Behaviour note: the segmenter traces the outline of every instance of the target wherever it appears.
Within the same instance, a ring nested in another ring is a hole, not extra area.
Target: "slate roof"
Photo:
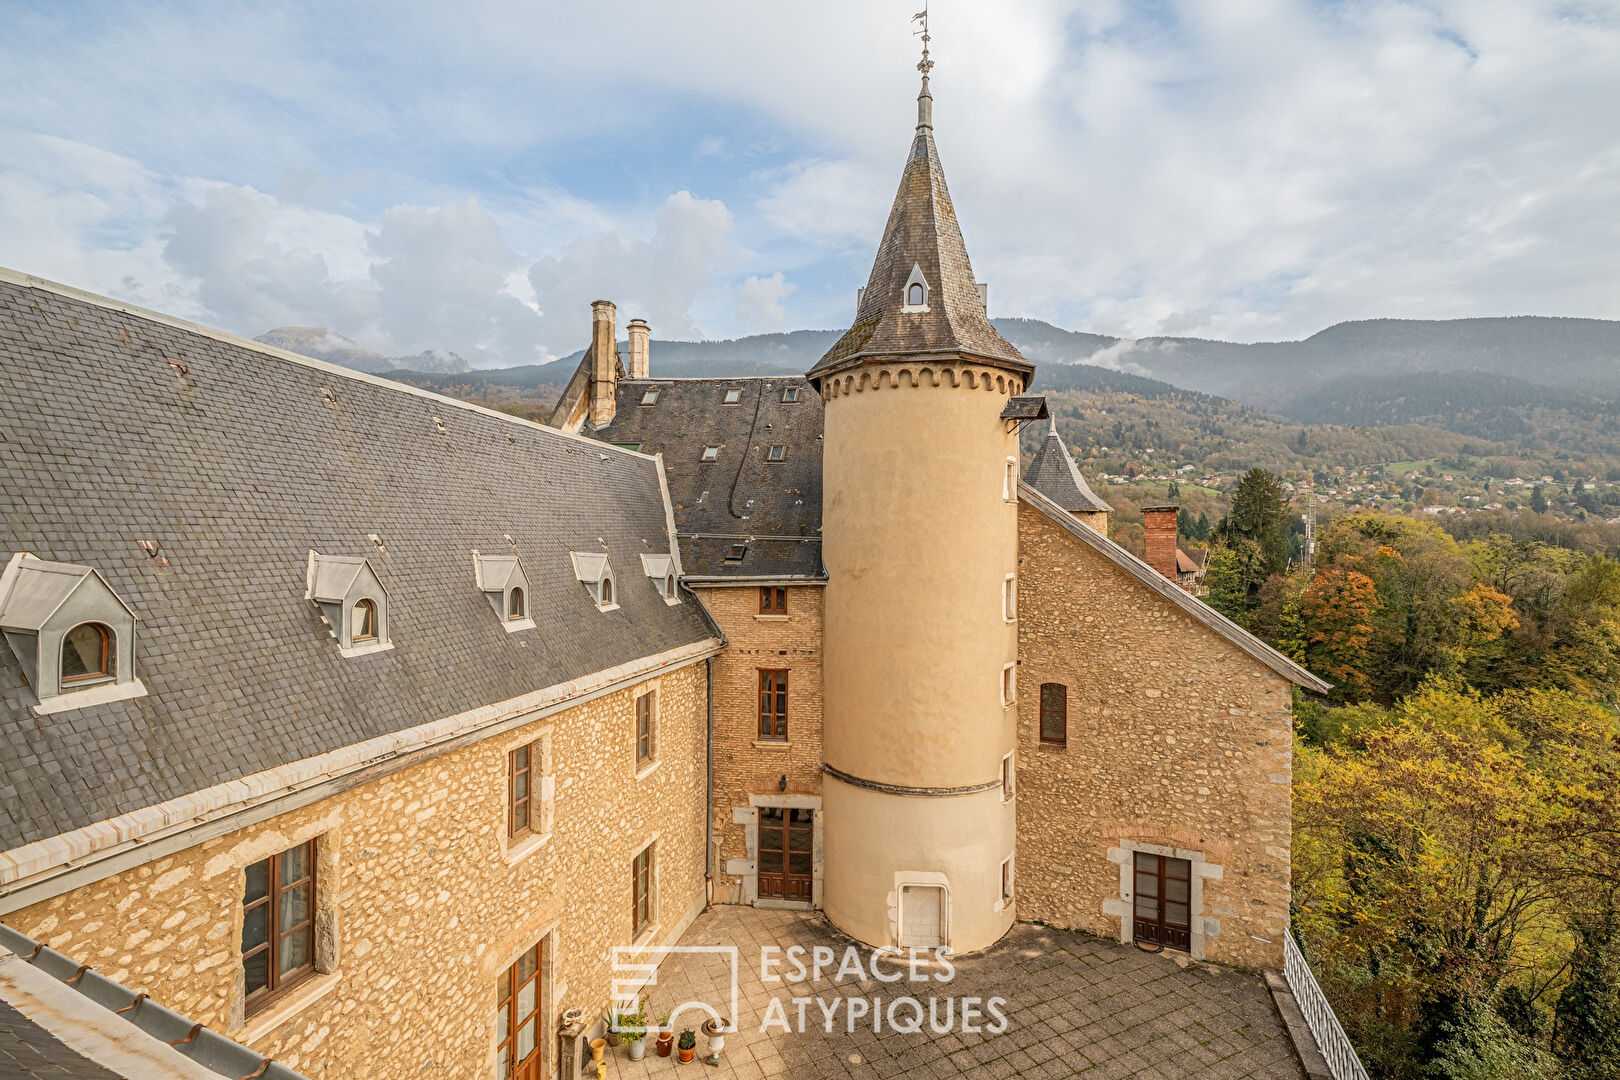
[[[679,534],[684,575],[689,579],[822,578],[821,521],[823,406],[820,397],[802,376],[774,376],[733,379],[619,380],[614,421],[593,433],[600,440],[662,454]],[[770,446],[784,446],[783,460],[777,464],[766,460]],[[740,561],[727,560],[728,550],[741,543],[745,550]],[[719,447],[715,462],[701,461],[705,446]],[[729,389],[740,391],[738,405],[722,404]],[[657,388],[656,404],[640,405],[646,391]],[[798,391],[795,403],[782,401],[785,388]]]
[[[0,644],[0,851],[241,777],[714,637],[697,602],[666,606],[655,583],[632,571],[640,555],[671,550],[656,461],[503,415],[8,272],[0,271],[0,549],[95,568],[137,614],[136,670],[149,695],[45,716],[10,649]],[[368,558],[389,593],[392,650],[345,659],[305,592],[308,550]],[[536,629],[507,634],[475,582],[470,552],[522,556]],[[619,611],[600,612],[574,574],[569,550],[607,552],[623,575]],[[136,544],[156,539],[168,565],[156,566]]]
[[[921,353],[963,354],[1022,373],[1027,381],[1035,367],[993,327],[980,297],[933,136],[931,91],[925,74],[918,100],[918,125],[885,230],[853,325],[807,374],[812,381],[857,363],[864,357]],[[914,268],[920,269],[929,289],[926,312],[903,312],[906,287]]]
[[[1024,481],[1065,510],[1073,512],[1112,512],[1113,508],[1097,496],[1088,485],[1059,434],[1054,417],[1047,437],[1032,459],[1024,474]]]
[[[120,1076],[136,1076],[144,1080],[198,1080],[204,1076],[257,1077],[261,1080],[305,1080],[303,1075],[173,1011],[65,955],[47,947],[7,926],[0,925],[0,1078],[31,1077],[40,1080],[107,1080]]]

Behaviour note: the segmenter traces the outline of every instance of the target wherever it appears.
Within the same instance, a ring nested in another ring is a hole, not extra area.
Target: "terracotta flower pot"
[[[679,1048],[678,1053],[679,1061],[684,1063],[692,1061],[695,1053],[695,1047],[689,1048]]]

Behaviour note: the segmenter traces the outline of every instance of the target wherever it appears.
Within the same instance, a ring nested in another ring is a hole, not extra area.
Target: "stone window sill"
[[[525,618],[514,620],[506,620],[502,623],[504,631],[511,633],[535,628],[536,624],[532,618]]]
[[[1038,742],[1037,747],[1039,751],[1058,753],[1066,753],[1069,748],[1066,743]]]
[[[765,622],[788,622],[789,616],[785,614],[756,614],[754,617],[756,621]]]
[[[661,926],[655,923],[644,928],[632,941],[632,947],[637,948],[649,946],[655,942],[661,932]]]
[[[755,740],[752,744],[755,748],[786,751],[790,749],[791,745],[787,740]]]
[[[263,1039],[285,1023],[334,990],[341,980],[341,972],[335,971],[328,974],[316,976],[268,1008],[248,1018],[243,1027],[233,1034],[239,1042],[250,1045]]]
[[[553,835],[549,832],[527,836],[514,843],[504,846],[503,853],[504,860],[508,866],[516,865],[546,845]]]
[[[363,656],[393,650],[394,644],[390,641],[375,641],[357,645],[339,647],[340,655],[349,658]]]
[[[635,778],[638,782],[650,775],[658,769],[661,763],[661,758],[655,758],[645,764],[639,767],[635,774]]]
[[[36,715],[47,715],[59,712],[88,707],[93,705],[145,696],[147,691],[140,679],[133,679],[123,683],[109,681],[45,698],[32,708]]]

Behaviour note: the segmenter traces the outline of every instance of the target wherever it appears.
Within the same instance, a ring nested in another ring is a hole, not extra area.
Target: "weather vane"
[[[924,9],[913,16],[911,21],[920,23],[920,31],[914,31],[914,35],[920,33],[923,43],[922,58],[917,67],[926,80],[934,62],[929,59],[928,43],[931,39],[929,34],[928,21],[929,14],[926,2]]]

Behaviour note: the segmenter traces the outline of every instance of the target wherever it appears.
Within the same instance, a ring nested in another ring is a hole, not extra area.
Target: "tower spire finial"
[[[923,46],[921,59],[917,67],[922,74],[921,87],[918,98],[918,120],[917,127],[919,131],[932,128],[932,100],[929,88],[929,72],[935,63],[930,59],[928,46],[931,39],[929,32],[929,13],[926,1],[924,9],[913,16],[913,21],[920,24],[920,34]]]

